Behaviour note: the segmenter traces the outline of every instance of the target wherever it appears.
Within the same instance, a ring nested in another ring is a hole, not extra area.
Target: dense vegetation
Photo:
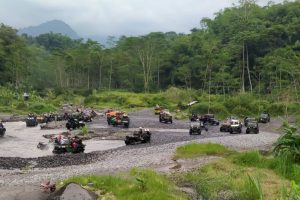
[[[275,5],[271,3],[261,8],[251,0],[242,0],[239,5],[217,12],[214,19],[202,19],[200,28],[193,28],[190,34],[186,34],[153,32],[143,36],[129,37],[124,36],[118,39],[111,37],[109,41],[109,46],[105,47],[92,40],[73,40],[63,35],[51,33],[33,37],[25,35],[19,36],[16,30],[8,26],[1,24],[0,29],[0,84],[5,85],[9,84],[19,88],[43,90],[45,88],[53,88],[57,90],[69,88],[82,89],[125,89],[129,91],[158,91],[172,86],[197,89],[208,93],[223,94],[229,94],[239,91],[254,91],[258,94],[270,94],[275,98],[292,101],[298,100],[300,46],[300,0]],[[291,97],[287,97],[287,93],[296,93]]]

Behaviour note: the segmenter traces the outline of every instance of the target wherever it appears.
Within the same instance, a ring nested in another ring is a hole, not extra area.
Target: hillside
[[[47,22],[46,22],[36,26],[32,26],[25,28],[19,30],[20,35],[21,34],[25,33],[32,36],[37,36],[41,34],[53,32],[54,33],[60,33],[69,37],[73,39],[78,39],[79,37],[77,33],[67,24],[64,22],[60,20],[52,20]]]

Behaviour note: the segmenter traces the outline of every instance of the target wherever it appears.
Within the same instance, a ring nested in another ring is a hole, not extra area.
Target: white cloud
[[[0,0],[0,21],[13,26],[20,28],[32,25],[36,25],[52,19],[59,19],[64,21],[74,28],[77,33],[82,36],[93,35],[135,35],[144,34],[153,31],[166,31],[187,32],[191,29],[198,26],[202,17],[213,17],[213,14],[226,7],[228,7],[239,0],[154,0],[150,1],[134,0],[42,0]],[[268,0],[261,0],[260,3],[265,4]],[[281,3],[281,0],[276,1]]]

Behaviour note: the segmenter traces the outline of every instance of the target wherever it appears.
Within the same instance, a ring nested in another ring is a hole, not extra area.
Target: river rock
[[[76,184],[72,183],[71,182],[65,189],[60,198],[60,199],[65,200],[92,200],[96,199],[94,195],[88,191],[84,189],[80,186]]]

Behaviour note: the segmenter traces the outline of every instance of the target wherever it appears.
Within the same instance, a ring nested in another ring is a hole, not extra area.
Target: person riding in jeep
[[[193,113],[192,114],[190,121],[197,121],[198,118],[197,114]]]
[[[141,127],[139,127],[139,130],[135,132],[134,133],[135,136],[141,136],[143,132],[143,128]]]

